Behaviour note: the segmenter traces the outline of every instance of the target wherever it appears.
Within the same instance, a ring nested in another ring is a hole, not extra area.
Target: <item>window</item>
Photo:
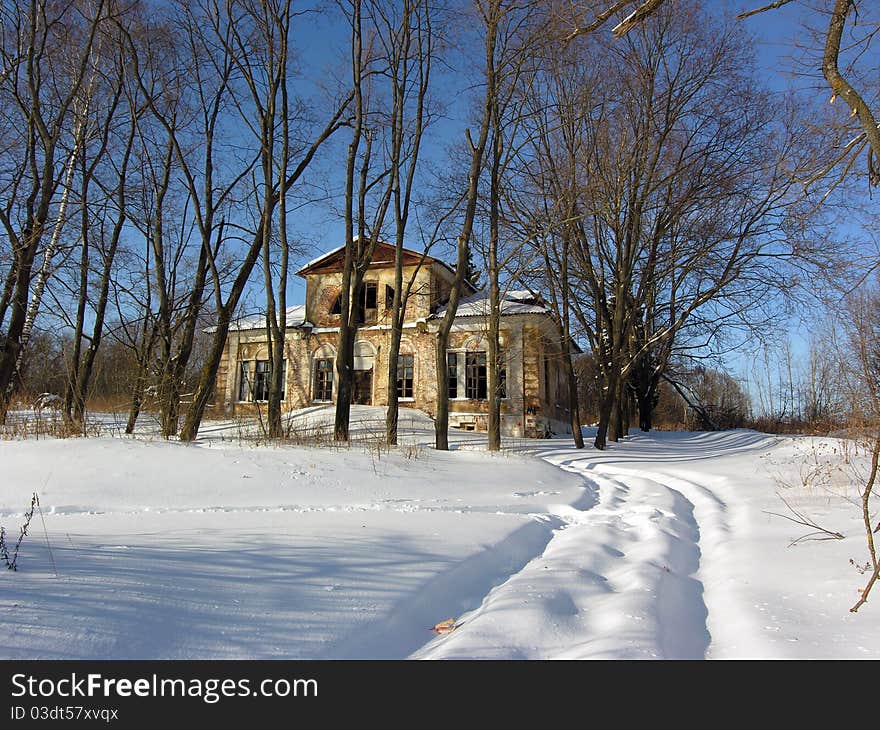
[[[487,397],[487,383],[486,352],[471,352],[466,354],[466,398],[474,400],[485,400]]]
[[[452,352],[447,352],[447,365],[448,373],[447,377],[448,395],[450,399],[458,398],[458,353]]]
[[[393,307],[395,293],[395,289],[389,285],[386,285],[385,290],[385,309],[392,309]]]
[[[377,283],[365,283],[363,287],[363,306],[365,310],[376,309],[377,307]]]
[[[240,363],[239,396],[239,401],[249,401],[256,402],[269,400],[271,368],[268,360],[258,360],[256,361],[244,361]],[[285,400],[286,378],[286,369],[287,363],[285,359],[282,364],[281,400]]]
[[[319,401],[332,401],[333,383],[333,360],[329,358],[324,358],[315,360],[315,379],[314,400]]]
[[[238,401],[247,401],[251,399],[251,389],[249,368],[250,364],[248,361],[241,361],[240,366],[239,391]]]
[[[255,401],[268,401],[270,373],[269,361],[265,360],[257,360],[256,365],[252,389],[252,399]]]
[[[450,399],[462,397],[472,400],[488,400],[488,360],[486,351],[474,351],[465,353],[447,352],[447,394]],[[498,397],[504,399],[508,397],[507,386],[507,370],[503,355],[499,355],[500,361],[498,372]],[[458,367],[463,364],[464,383],[461,385],[461,375]]]
[[[341,294],[336,296],[330,310],[331,315],[341,315]]]
[[[413,398],[414,366],[414,356],[411,354],[402,354],[398,356],[397,377],[397,394],[399,398]]]
[[[357,323],[361,324],[371,322],[375,322],[377,315],[377,297],[378,287],[375,282],[369,282],[363,284],[357,299]]]

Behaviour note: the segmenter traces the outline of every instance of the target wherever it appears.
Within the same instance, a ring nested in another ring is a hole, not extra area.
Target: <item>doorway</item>
[[[372,381],[373,369],[367,370],[354,370],[354,379],[352,395],[352,403],[359,405],[372,405]]]

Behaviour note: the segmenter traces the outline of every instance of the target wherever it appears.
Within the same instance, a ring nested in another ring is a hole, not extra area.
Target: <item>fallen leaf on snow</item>
[[[431,629],[436,633],[441,634],[449,633],[457,628],[454,618],[450,618],[446,620],[438,623]]]

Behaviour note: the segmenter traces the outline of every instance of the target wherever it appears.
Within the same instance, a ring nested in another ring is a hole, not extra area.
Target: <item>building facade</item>
[[[438,387],[445,387],[449,395],[450,429],[487,430],[487,369],[488,295],[473,290],[460,302],[446,353],[449,371],[448,382],[439,385],[436,374],[437,333],[455,275],[443,262],[405,249],[403,281],[414,281],[403,328],[396,386],[401,406],[419,408],[433,417]],[[507,292],[503,299],[500,336],[502,356],[501,390],[502,434],[531,437],[570,432],[568,390],[563,367],[560,328],[545,305],[529,292]],[[340,247],[313,261],[297,273],[306,280],[306,303],[287,309],[284,407],[288,410],[335,402],[338,377],[335,366],[344,249]],[[352,293],[351,302],[359,323],[354,351],[354,404],[387,405],[388,353],[391,337],[391,308],[394,295],[394,246],[379,243],[361,289]],[[268,396],[269,355],[264,317],[243,318],[231,326],[217,378],[216,403],[225,416],[254,414]]]

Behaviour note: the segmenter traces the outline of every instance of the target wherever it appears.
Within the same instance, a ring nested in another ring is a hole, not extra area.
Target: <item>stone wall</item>
[[[342,289],[342,274],[334,272],[307,277],[306,294],[306,319],[317,327],[338,327],[340,323],[340,315],[330,312]],[[431,313],[431,282],[433,274],[429,268],[421,268],[417,274],[407,305],[404,321],[411,322],[428,317]],[[377,318],[370,325],[391,325],[391,310],[386,305],[386,287],[394,288],[394,269],[389,267],[369,270],[365,276],[364,283],[375,283],[377,287]],[[403,271],[404,291],[416,267],[405,267]]]
[[[507,397],[502,400],[502,433],[508,436],[543,436],[551,428],[558,433],[568,429],[568,391],[561,359],[558,330],[550,318],[542,314],[522,314],[502,317],[501,346],[506,365]],[[336,272],[307,277],[307,318],[315,327],[289,328],[286,340],[287,372],[285,410],[302,408],[314,403],[314,362],[317,356],[335,359],[338,336],[338,316],[330,313],[342,277]],[[436,374],[437,321],[416,321],[430,316],[431,301],[427,293],[433,277],[439,276],[431,267],[418,273],[425,293],[412,296],[401,342],[401,353],[414,355],[414,398],[399,401],[402,407],[417,407],[434,416],[438,384]],[[384,307],[384,284],[393,281],[393,268],[372,270],[366,281],[375,281],[380,288],[378,302],[382,315],[376,323],[360,327],[356,340],[356,369],[372,369],[371,404],[386,405],[388,392],[387,373],[391,334]],[[231,331],[217,377],[217,404],[226,416],[255,413],[259,405],[238,401],[240,361],[268,360],[268,348],[264,329]],[[487,430],[488,401],[466,399],[463,368],[460,372],[459,397],[449,401],[450,427],[471,430]],[[449,349],[463,353],[487,350],[486,321],[478,317],[460,317],[450,333]],[[337,375],[334,379],[334,399],[336,394]]]

